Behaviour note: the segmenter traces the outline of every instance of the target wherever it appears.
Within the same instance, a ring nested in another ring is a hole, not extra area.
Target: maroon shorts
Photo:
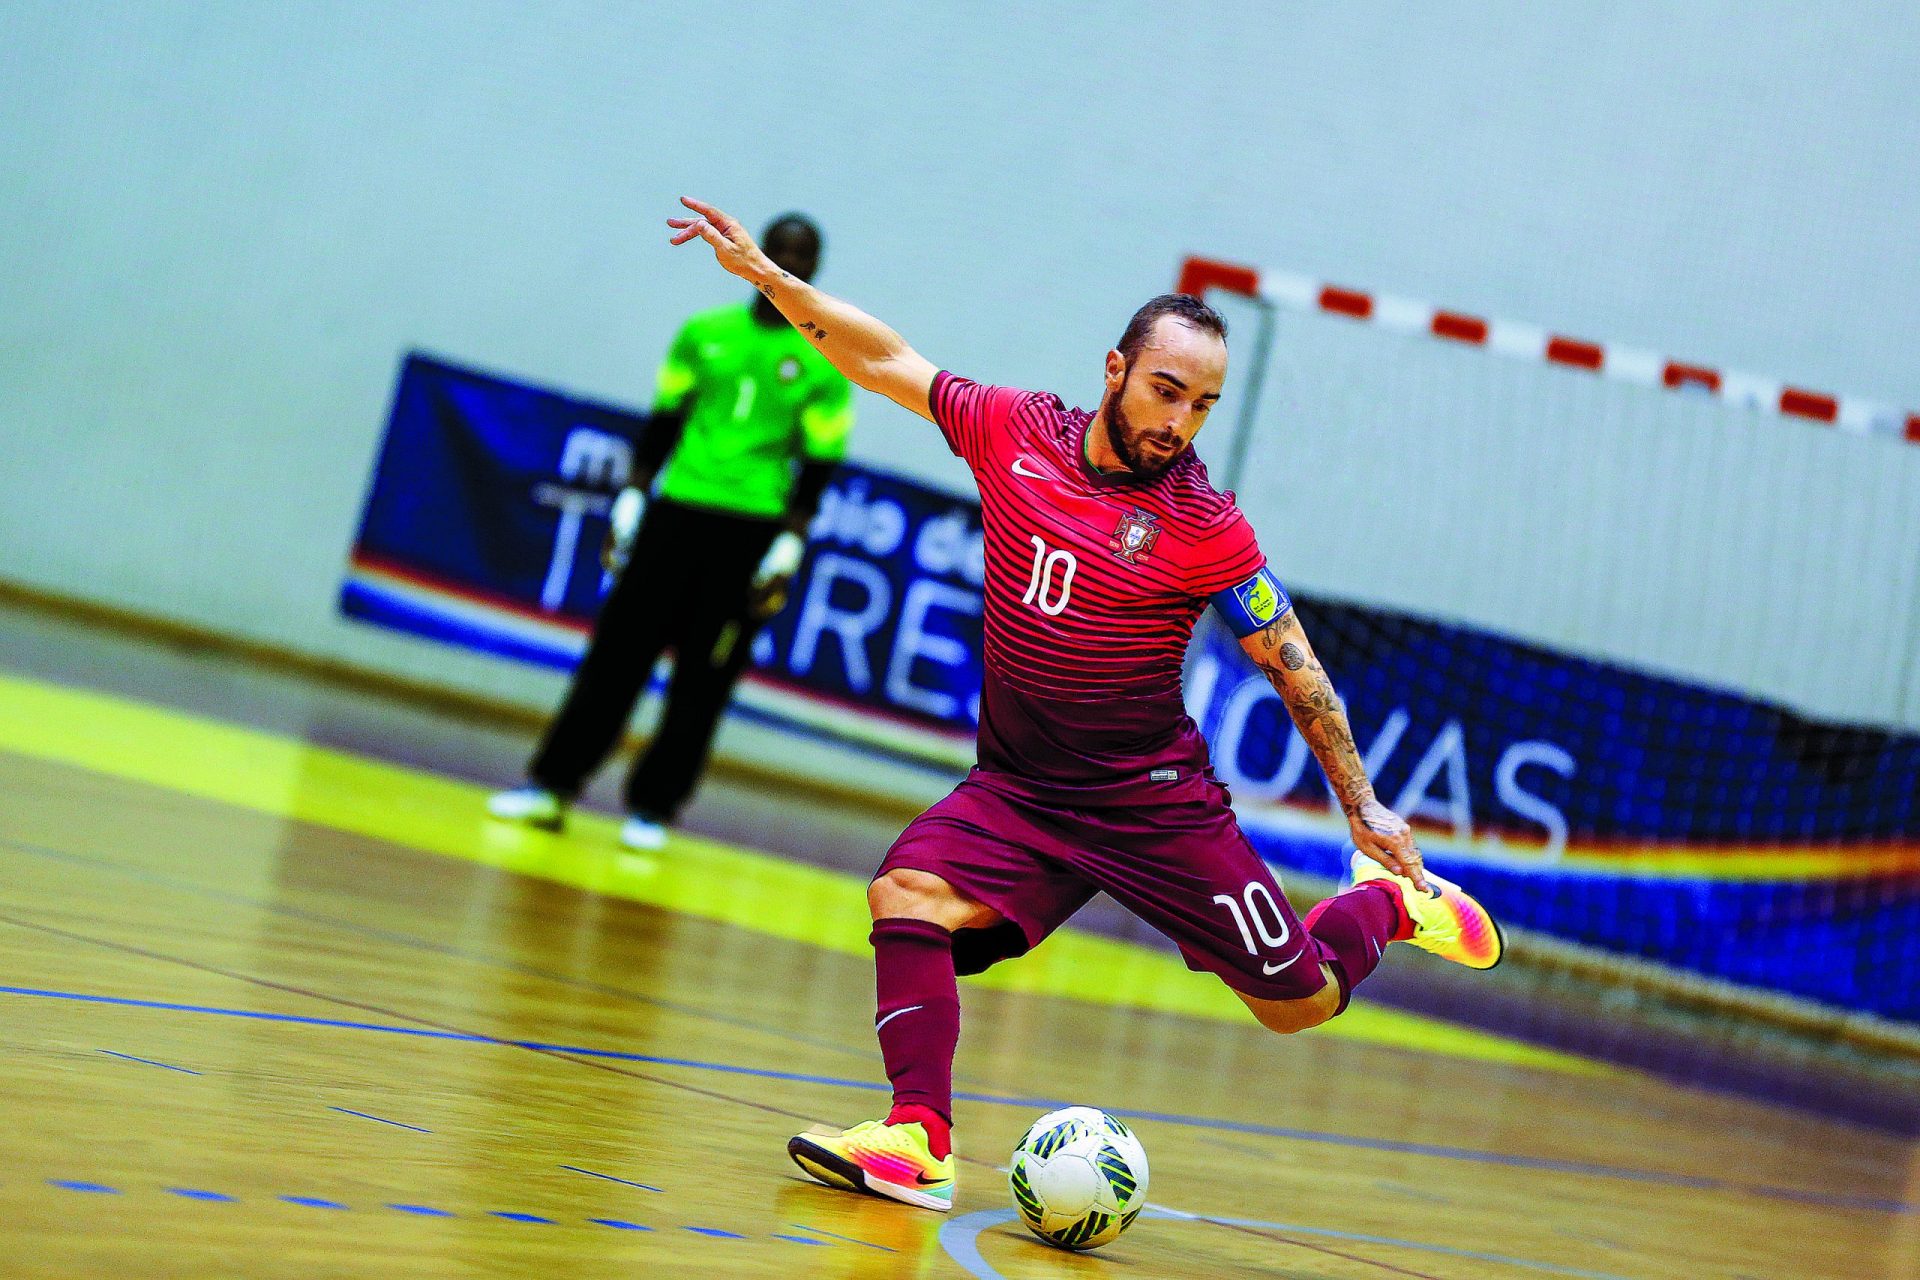
[[[1303,929],[1269,869],[1247,842],[1223,796],[1217,800],[1122,808],[1062,809],[1036,802],[993,783],[993,775],[976,771],[948,796],[912,822],[890,848],[876,877],[892,870],[918,870],[940,876],[962,894],[998,912],[1007,921],[988,929],[963,929],[955,935],[956,966],[961,973],[978,973],[998,961],[1023,954],[1064,923],[1098,891],[1104,891],[1177,944],[1191,969],[1214,973],[1236,991],[1261,999],[1288,1000],[1312,996],[1324,986],[1323,948]]]

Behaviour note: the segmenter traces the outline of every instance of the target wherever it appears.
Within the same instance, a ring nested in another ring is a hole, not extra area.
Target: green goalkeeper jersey
[[[663,472],[659,494],[671,500],[743,516],[776,518],[784,514],[799,461],[836,462],[844,458],[853,420],[851,386],[802,335],[786,322],[770,327],[755,320],[750,303],[697,314],[683,325],[659,371],[654,411],[686,410],[684,431]]]

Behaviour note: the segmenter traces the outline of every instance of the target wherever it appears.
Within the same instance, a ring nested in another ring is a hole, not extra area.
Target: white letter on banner
[[[585,512],[595,504],[595,497],[556,489],[553,496],[543,493],[536,495],[537,501],[559,508],[560,514],[548,569],[542,584],[541,605],[547,612],[557,611],[563,603],[570,580],[578,545],[580,529]]]
[[[572,485],[587,486],[587,491],[548,484],[539,485],[534,492],[535,501],[561,510],[548,570],[542,585],[541,601],[544,609],[556,612],[564,601],[574,563],[583,516],[590,512],[598,514],[607,510],[609,499],[597,490],[617,490],[625,485],[631,472],[631,445],[621,438],[582,425],[570,430],[563,443],[559,468],[562,479]]]
[[[923,658],[953,668],[965,668],[969,654],[962,640],[924,630],[928,610],[938,608],[976,616],[983,609],[980,596],[924,578],[914,581],[905,594],[884,690],[891,701],[942,718],[955,717],[962,707],[953,695],[915,685],[911,680],[914,659]]]
[[[953,511],[932,517],[923,522],[916,537],[913,555],[915,563],[922,572],[933,574],[958,573],[966,548],[966,521],[963,512]]]
[[[873,502],[867,509],[866,526],[862,540],[865,550],[876,558],[892,554],[904,540],[908,521],[905,513],[897,503],[884,499]]]
[[[813,666],[822,631],[831,630],[840,640],[849,685],[861,694],[870,691],[873,681],[865,643],[882,624],[891,606],[891,592],[884,574],[872,565],[833,553],[819,554],[811,571],[808,589],[796,626],[789,667],[795,675],[807,675]],[[866,604],[852,613],[832,606],[830,599],[834,583],[845,578],[866,588]]]
[[[1565,778],[1572,779],[1578,767],[1574,758],[1562,748],[1547,741],[1529,740],[1512,744],[1501,756],[1495,771],[1496,790],[1499,801],[1516,814],[1540,824],[1547,830],[1547,840],[1542,852],[1544,859],[1557,860],[1564,853],[1568,831],[1565,817],[1556,806],[1520,788],[1518,777],[1519,769],[1531,764],[1547,768]]]
[[[1449,720],[1419,762],[1392,806],[1399,815],[1410,820],[1416,816],[1445,818],[1452,826],[1460,840],[1471,841],[1473,837],[1471,809],[1463,728],[1457,720]],[[1449,793],[1445,804],[1426,796],[1427,789],[1443,768],[1447,771]]]
[[[631,470],[631,445],[624,439],[583,426],[570,431],[563,444],[560,473],[566,481],[617,491],[627,483]]]
[[[977,587],[984,584],[984,547],[982,535],[977,529],[970,534],[966,512],[955,510],[928,519],[921,526],[915,540],[914,561],[922,571],[933,574],[951,574],[959,576]]]

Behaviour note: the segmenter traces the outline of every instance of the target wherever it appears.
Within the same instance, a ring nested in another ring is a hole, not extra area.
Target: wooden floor
[[[1199,976],[1142,967],[1145,1010],[1086,970],[1116,953],[1066,938],[1045,978],[966,987],[957,1117],[963,1167],[955,1214],[946,1218],[831,1191],[801,1179],[782,1152],[787,1135],[817,1121],[847,1125],[883,1110],[856,877],[775,867],[693,840],[646,859],[613,853],[603,821],[558,838],[491,830],[476,818],[480,788],[296,753],[283,774],[250,776],[280,749],[263,740],[149,738],[71,692],[0,680],[0,1273],[10,1277],[761,1275],[889,1276],[1670,1277],[1920,1277],[1920,1184],[1914,1145],[1893,1137],[1468,1036],[1367,1034],[1279,1038],[1182,1001]],[[1151,1156],[1153,1215],[1100,1254],[1071,1256],[1041,1246],[1014,1223],[1000,1166],[1018,1134],[1053,1098],[1099,1105],[1131,1117]]]

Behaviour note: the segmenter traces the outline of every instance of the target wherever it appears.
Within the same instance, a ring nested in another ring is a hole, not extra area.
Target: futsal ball
[[[1049,1244],[1074,1251],[1095,1248],[1117,1238],[1136,1218],[1147,1201],[1148,1163],[1139,1139],[1120,1121],[1093,1107],[1070,1107],[1044,1115],[1028,1129],[1013,1153],[1009,1175],[1013,1202],[1025,1226]]]

